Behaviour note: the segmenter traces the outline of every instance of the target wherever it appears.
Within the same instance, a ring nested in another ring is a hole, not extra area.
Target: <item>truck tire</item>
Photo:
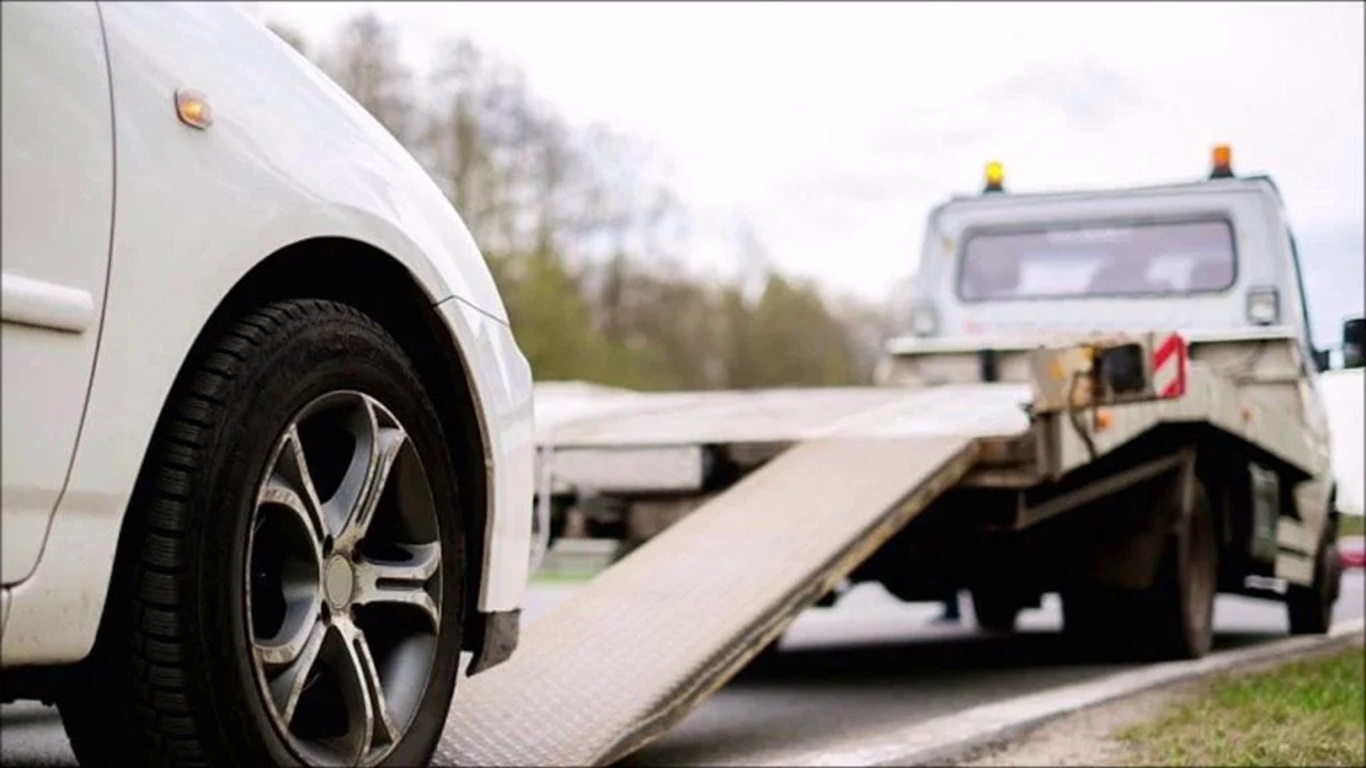
[[[1136,656],[1163,659],[1191,659],[1203,657],[1211,649],[1213,634],[1213,610],[1218,578],[1218,543],[1214,518],[1203,483],[1194,479],[1193,502],[1190,513],[1166,540],[1154,585],[1137,596],[1138,607],[1130,615],[1138,621],[1131,636],[1140,642]],[[1174,482],[1166,503],[1179,504],[1180,482]]]
[[[351,306],[319,300],[279,301],[246,313],[198,348],[171,393],[130,501],[101,628],[94,650],[57,701],[72,750],[82,766],[418,765],[427,763],[439,738],[455,685],[462,631],[464,543],[453,461],[435,409],[406,354],[384,329]]]
[[[1147,589],[1126,589],[1098,583],[1079,583],[1062,591],[1064,635],[1088,651],[1104,655],[1147,660],[1197,658],[1207,654],[1212,644],[1213,601],[1217,587],[1218,547],[1212,511],[1202,484],[1197,479],[1191,513],[1165,539],[1153,583]],[[1155,513],[1169,519],[1175,518],[1181,484],[1175,479],[1159,492]]]
[[[1336,527],[1331,520],[1325,527],[1325,534],[1319,546],[1315,559],[1314,581],[1308,586],[1290,585],[1287,591],[1286,598],[1290,632],[1295,635],[1326,634],[1332,626],[1333,607],[1339,594],[1342,571],[1335,537]]]
[[[976,622],[980,628],[993,632],[1008,633],[1015,631],[1018,616],[1023,607],[1022,602],[1012,594],[1004,591],[994,590],[972,589],[970,593]]]

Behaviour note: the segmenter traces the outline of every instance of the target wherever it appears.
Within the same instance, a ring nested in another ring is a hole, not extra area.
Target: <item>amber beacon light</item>
[[[1230,178],[1234,175],[1231,168],[1231,149],[1229,145],[1218,145],[1213,148],[1212,155],[1212,164],[1210,178]]]
[[[992,161],[986,164],[985,173],[985,182],[984,192],[1003,192],[1004,170],[1002,164],[996,161]]]

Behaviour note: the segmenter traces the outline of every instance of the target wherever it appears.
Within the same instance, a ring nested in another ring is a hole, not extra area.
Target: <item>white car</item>
[[[135,765],[422,764],[440,737],[464,649],[474,674],[507,658],[515,646],[531,546],[533,427],[531,375],[487,266],[459,217],[420,166],[362,107],[263,26],[229,4],[3,3],[3,33],[3,533],[0,654],[4,697],[56,701],[79,762]]]

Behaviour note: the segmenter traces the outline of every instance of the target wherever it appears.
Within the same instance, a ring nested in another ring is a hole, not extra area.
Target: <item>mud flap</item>
[[[1130,490],[1124,499],[1115,503],[1130,505],[1127,511],[1130,517],[1121,525],[1103,529],[1096,543],[1091,575],[1099,582],[1108,586],[1132,590],[1146,589],[1152,585],[1165,548],[1171,537],[1180,535],[1191,516],[1197,482],[1194,451],[1186,450],[1176,470]]]

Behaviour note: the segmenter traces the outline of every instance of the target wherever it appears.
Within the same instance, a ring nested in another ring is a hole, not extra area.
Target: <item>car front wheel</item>
[[[436,413],[408,359],[382,327],[348,305],[312,299],[274,303],[243,316],[195,354],[162,417],[129,510],[96,650],[58,702],[73,750],[81,765],[414,765],[426,763],[438,739],[454,689],[461,642],[463,540],[452,462]]]

